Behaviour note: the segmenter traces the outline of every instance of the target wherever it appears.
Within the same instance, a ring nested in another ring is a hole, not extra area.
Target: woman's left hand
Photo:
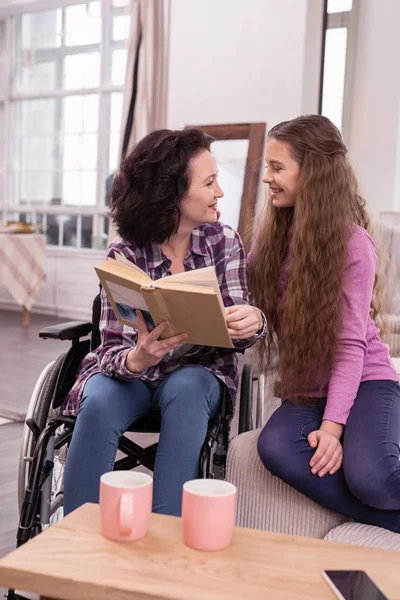
[[[259,309],[250,305],[233,305],[233,306],[225,308],[226,321],[230,337],[235,340],[246,339],[254,336],[262,327],[262,314]]]

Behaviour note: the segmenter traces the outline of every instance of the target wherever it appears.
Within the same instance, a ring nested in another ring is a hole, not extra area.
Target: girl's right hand
[[[131,350],[127,355],[126,364],[127,369],[133,373],[139,373],[150,367],[157,365],[167,353],[174,349],[187,340],[187,334],[182,334],[161,340],[159,339],[161,335],[168,327],[168,322],[162,322],[149,333],[141,311],[137,311],[137,321],[138,337],[136,347]]]

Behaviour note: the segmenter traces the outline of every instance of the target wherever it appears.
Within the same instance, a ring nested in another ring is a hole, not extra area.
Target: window
[[[352,65],[355,46],[356,16],[356,6],[357,0],[327,0],[327,6],[322,86],[321,113],[329,118],[340,129],[345,137],[350,119],[350,109],[351,103],[350,99],[352,80]]]
[[[129,19],[123,2],[116,0],[93,0],[83,3],[14,16],[0,23],[0,159],[0,215],[2,221],[23,219],[44,229],[49,245],[82,248],[105,248],[108,228],[107,197],[110,181],[117,166],[122,108],[122,97],[127,55],[126,44],[129,28]],[[9,74],[2,66],[11,64]]]

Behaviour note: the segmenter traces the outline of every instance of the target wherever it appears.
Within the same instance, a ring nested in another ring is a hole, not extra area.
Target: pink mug
[[[152,493],[153,481],[151,476],[143,473],[132,471],[112,471],[102,475],[100,479],[100,508],[101,534],[107,538],[118,541],[132,541],[137,540],[145,536],[148,530],[152,504]]]
[[[236,487],[232,484],[225,481],[210,479],[198,479],[186,482],[183,487],[183,495],[182,512],[184,541],[186,545],[198,550],[210,551],[221,550],[229,546],[232,537],[235,520],[236,508]]]

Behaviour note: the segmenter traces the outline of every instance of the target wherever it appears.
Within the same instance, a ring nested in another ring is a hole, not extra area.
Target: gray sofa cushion
[[[400,535],[382,528],[353,522],[349,522],[338,526],[333,529],[325,536],[325,540],[341,543],[345,543],[353,545],[366,546],[387,550],[400,551]]]
[[[229,447],[226,480],[237,486],[238,493],[237,502],[237,518],[236,522],[238,526],[253,528],[308,537],[323,538],[330,530],[348,520],[339,514],[321,507],[269,473],[264,467],[257,454],[257,440],[260,433],[260,429],[241,434],[232,440]]]

